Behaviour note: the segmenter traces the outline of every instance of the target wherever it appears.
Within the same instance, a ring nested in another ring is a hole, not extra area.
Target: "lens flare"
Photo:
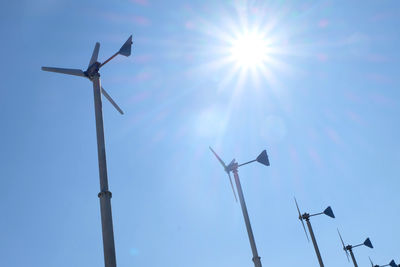
[[[244,34],[235,38],[232,42],[231,53],[232,59],[242,67],[249,68],[258,66],[264,62],[268,54],[268,45],[267,40],[260,35],[253,33]]]

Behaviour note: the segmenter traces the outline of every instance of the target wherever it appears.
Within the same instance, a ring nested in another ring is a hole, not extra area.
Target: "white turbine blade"
[[[224,168],[225,171],[227,168],[227,167],[224,162],[216,153],[210,146],[209,148],[213,153],[218,160]]]
[[[301,221],[303,228],[307,238],[308,242],[310,242],[308,236],[304,223],[303,218],[300,211],[296,198],[294,197],[295,202],[298,212],[299,216],[299,220]]]
[[[99,52],[100,45],[101,44],[97,42],[93,51],[91,59],[88,66],[89,67],[94,63],[97,61]]]
[[[102,94],[110,101],[110,103],[122,114],[124,114],[120,107],[119,107],[111,97],[105,90],[102,86],[101,89]]]
[[[230,172],[228,172],[228,174],[230,182],[232,189],[236,202],[237,202],[237,198],[236,193],[234,189],[234,188],[230,174]]]
[[[344,242],[342,238],[339,230],[337,229],[341,242],[343,246],[343,250],[345,251],[346,256],[348,260],[348,262],[350,262],[348,252],[345,246]]]
[[[59,73],[64,74],[73,75],[77,76],[86,77],[83,71],[79,69],[71,69],[63,68],[45,67],[40,68],[44,71]]]
[[[372,267],[374,267],[374,265],[370,257],[369,256],[369,260],[370,262]]]

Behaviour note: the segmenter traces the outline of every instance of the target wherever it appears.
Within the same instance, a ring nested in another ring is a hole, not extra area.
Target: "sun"
[[[231,45],[230,50],[232,61],[236,62],[240,67],[249,68],[254,68],[258,67],[263,64],[265,60],[268,55],[268,43],[267,39],[260,34],[254,33],[246,33],[236,37],[231,41]]]

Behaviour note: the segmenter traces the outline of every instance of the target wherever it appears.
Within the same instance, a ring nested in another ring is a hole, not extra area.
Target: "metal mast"
[[[255,241],[247,209],[242,189],[238,173],[238,164],[234,163],[232,167],[232,172],[233,172],[236,185],[243,215],[244,218],[247,231],[252,252],[253,256],[252,260],[253,260],[255,267],[262,267],[261,261],[257,250]]]
[[[106,159],[104,132],[103,123],[102,104],[100,90],[101,87],[100,82],[100,75],[97,71],[92,79],[93,83],[94,101],[95,109],[96,129],[97,139],[98,161],[99,168],[100,188],[100,192],[98,196],[100,200],[100,204],[102,228],[103,244],[105,267],[115,267],[116,265],[115,247],[114,242],[113,226],[111,206],[111,200],[112,194],[109,190],[108,183]]]
[[[314,247],[318,260],[319,263],[321,267],[325,267],[324,266],[320,252],[316,241],[314,233],[308,216],[307,218],[305,218],[307,226],[308,226],[309,231],[312,241]]]
[[[105,146],[104,129],[103,124],[102,103],[101,94],[103,94],[120,113],[123,114],[123,112],[101,85],[99,69],[106,63],[119,54],[126,56],[131,54],[132,37],[131,35],[118,52],[103,63],[97,61],[100,45],[99,43],[96,43],[89,65],[86,71],[83,71],[79,69],[70,69],[47,67],[42,67],[42,70],[59,73],[84,77],[89,79],[93,83],[94,103],[96,127],[97,144],[100,187],[100,192],[98,196],[100,200],[100,205],[102,230],[104,257],[105,267],[116,267],[116,262],[112,215],[111,206],[111,199],[112,195],[109,190],[108,183]]]

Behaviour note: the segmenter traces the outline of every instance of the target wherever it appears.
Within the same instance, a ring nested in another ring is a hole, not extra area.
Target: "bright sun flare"
[[[231,53],[233,60],[243,67],[256,67],[263,63],[268,52],[268,44],[264,38],[256,34],[245,34],[237,38],[232,42]]]

